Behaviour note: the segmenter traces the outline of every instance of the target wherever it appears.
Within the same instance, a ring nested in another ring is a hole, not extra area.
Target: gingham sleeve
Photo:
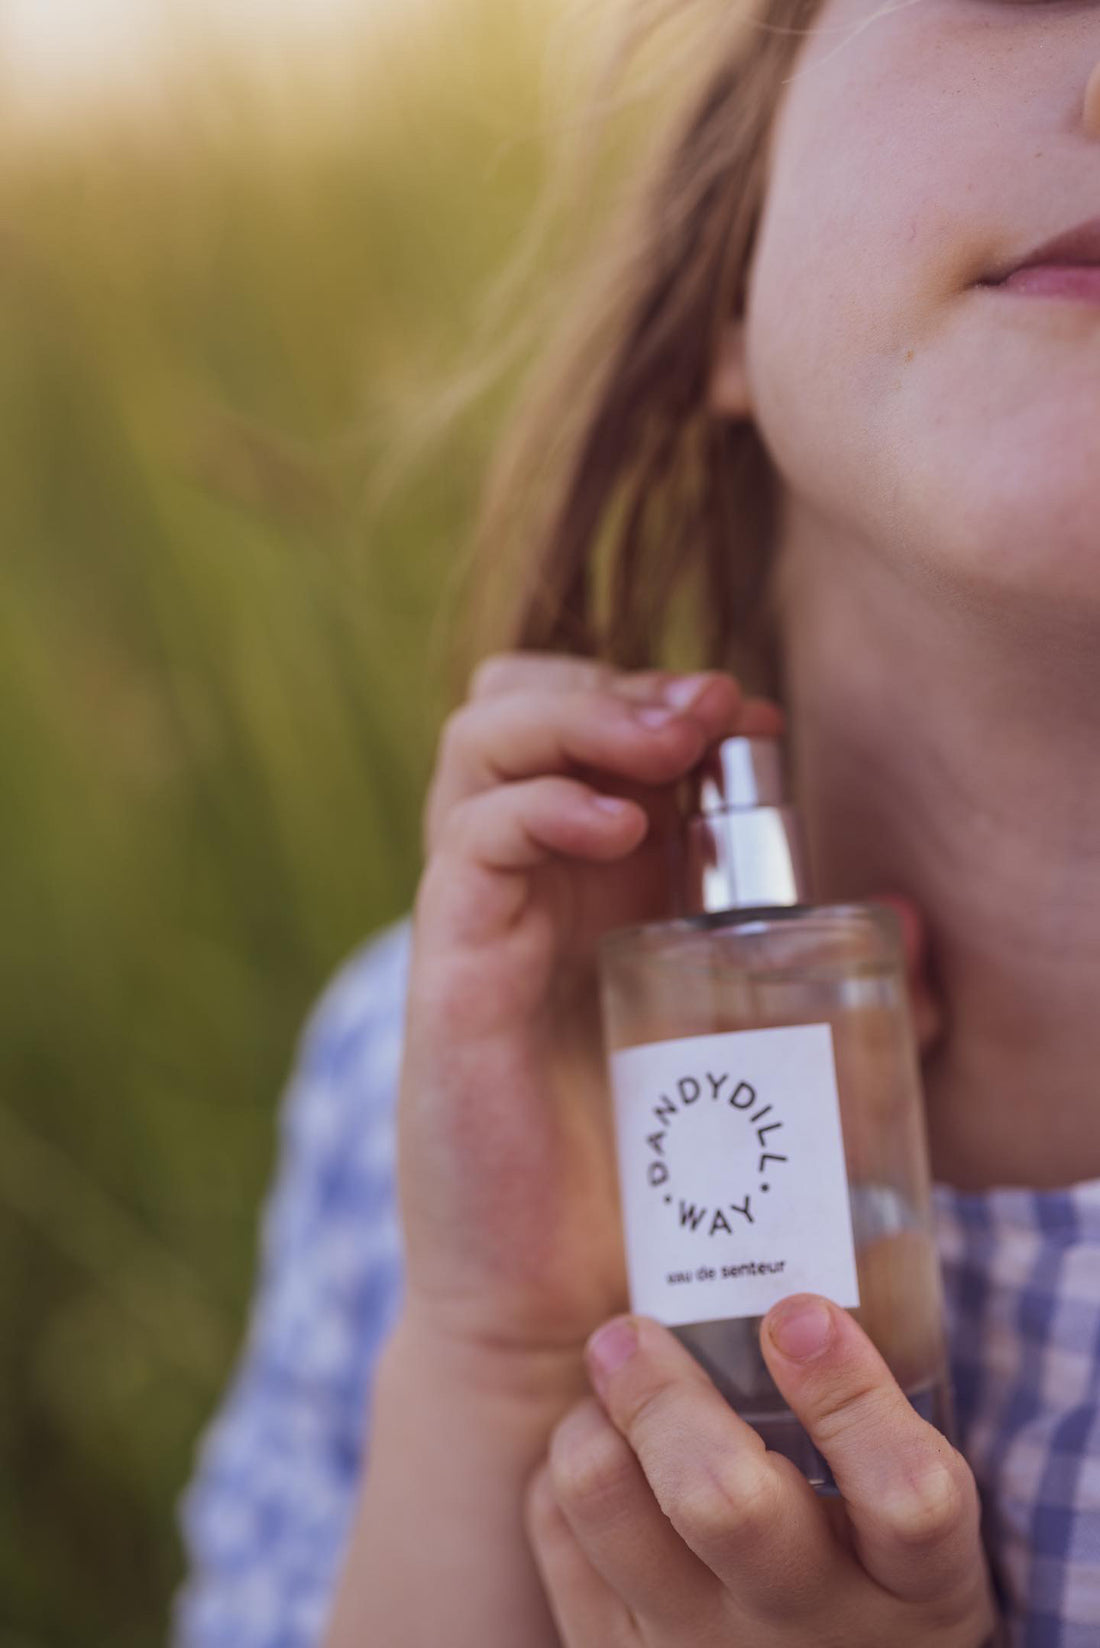
[[[243,1352],[227,1394],[201,1442],[194,1476],[181,1501],[180,1522],[189,1571],[172,1610],[176,1648],[313,1648],[321,1640],[365,1453],[371,1372],[401,1303],[402,1269],[394,1177],[395,1117],[410,921],[406,918],[375,935],[339,969],[307,1019],[282,1107],[279,1164],[262,1220],[260,1277]]]
[[[944,1280],[960,1445],[973,1469],[983,1500],[983,1533],[1012,1648],[1096,1648],[1100,1641],[1100,1179],[1056,1189],[1001,1186],[973,1193],[934,1185],[933,1200]]]

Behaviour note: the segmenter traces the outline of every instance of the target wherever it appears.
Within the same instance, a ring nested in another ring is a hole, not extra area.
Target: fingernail
[[[768,1316],[768,1331],[772,1340],[782,1354],[793,1361],[806,1362],[822,1353],[832,1339],[834,1329],[832,1314],[827,1305],[817,1300],[796,1300],[781,1302]]]
[[[602,1377],[607,1377],[624,1364],[635,1351],[638,1343],[637,1327],[629,1317],[612,1318],[597,1330],[588,1341],[586,1347],[586,1357],[594,1373]]]
[[[703,672],[673,680],[664,689],[662,695],[666,703],[673,705],[678,710],[686,710],[698,697],[713,678],[713,672]]]
[[[662,726],[675,719],[679,712],[676,708],[657,705],[645,705],[635,710],[636,717],[644,724],[651,726]]]

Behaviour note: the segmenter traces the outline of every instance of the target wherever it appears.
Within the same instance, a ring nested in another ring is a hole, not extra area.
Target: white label
[[[644,1044],[610,1054],[631,1309],[669,1325],[763,1315],[778,1299],[803,1290],[823,1294],[842,1306],[858,1307],[859,1299],[831,1026],[827,1022],[713,1033]]]

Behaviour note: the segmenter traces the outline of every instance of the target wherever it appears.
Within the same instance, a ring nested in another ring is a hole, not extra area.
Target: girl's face
[[[751,265],[744,328],[733,327],[714,383],[718,410],[737,411],[737,381],[784,482],[787,528],[808,543],[860,545],[939,588],[1047,602],[1063,615],[1100,616],[1100,302],[1045,298],[978,286],[989,270],[1100,212],[1100,10],[1086,0],[890,0],[827,0],[782,92],[771,135],[768,189]]]

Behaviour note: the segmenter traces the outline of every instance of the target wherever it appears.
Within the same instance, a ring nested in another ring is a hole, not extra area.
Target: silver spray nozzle
[[[772,737],[735,735],[715,743],[684,781],[686,788],[685,823],[685,855],[683,897],[687,915],[735,908],[806,903],[809,897],[798,814],[787,801],[780,739]]]

